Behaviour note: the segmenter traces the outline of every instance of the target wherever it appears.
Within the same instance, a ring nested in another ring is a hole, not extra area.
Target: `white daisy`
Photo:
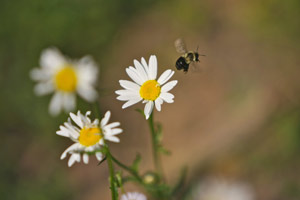
[[[218,178],[207,178],[196,185],[195,189],[192,193],[192,200],[225,200],[223,199],[230,200],[252,200],[256,199],[255,194],[252,187],[246,183],[242,182],[235,182],[224,179]]]
[[[147,200],[146,196],[144,194],[136,192],[129,192],[127,193],[122,195],[120,200]]]
[[[97,96],[97,92],[95,91],[94,86],[96,84],[98,73],[98,67],[90,56],[86,56],[76,61],[68,59],[61,54],[58,49],[54,48],[49,48],[42,51],[40,59],[40,64],[41,68],[36,68],[32,70],[30,74],[32,79],[38,82],[34,89],[35,93],[38,95],[45,95],[50,93],[54,93],[49,106],[49,112],[53,115],[58,115],[63,108],[67,112],[68,112],[74,109],[76,104],[76,93],[78,93],[81,97],[87,101],[91,102],[95,100]]]
[[[167,70],[156,80],[157,76],[157,59],[155,55],[152,55],[149,60],[149,64],[148,65],[144,58],[141,59],[141,64],[138,60],[134,60],[134,64],[135,68],[131,66],[125,69],[129,76],[134,82],[126,80],[120,80],[120,85],[125,89],[121,90],[117,90],[116,94],[120,95],[116,98],[121,101],[128,101],[121,107],[124,109],[143,100],[143,103],[146,103],[144,110],[144,113],[147,119],[148,119],[153,109],[154,105],[159,112],[161,110],[161,106],[164,101],[168,103],[173,103],[174,95],[168,92],[179,82],[175,80],[165,83],[172,77],[175,72],[169,69]]]
[[[62,153],[61,158],[62,160],[66,157],[68,153],[71,154],[68,164],[69,167],[73,165],[75,161],[80,162],[81,154],[83,155],[83,161],[86,165],[89,160],[89,154],[95,154],[98,161],[102,160],[102,154],[100,151],[101,147],[104,143],[104,140],[115,142],[121,141],[115,136],[121,133],[123,129],[117,128],[120,124],[119,122],[115,122],[108,124],[111,115],[110,110],[106,112],[103,119],[101,121],[99,125],[99,119],[96,119],[92,122],[88,116],[91,112],[89,111],[84,115],[79,112],[78,110],[77,115],[70,113],[70,117],[67,122],[60,126],[60,129],[56,133],[61,136],[68,137],[75,143],[69,147]],[[71,119],[75,122],[76,126],[71,123]]]

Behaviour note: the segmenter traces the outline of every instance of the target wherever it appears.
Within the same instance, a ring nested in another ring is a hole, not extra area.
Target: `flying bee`
[[[186,73],[188,71],[190,63],[194,64],[194,62],[200,62],[199,57],[200,56],[204,56],[206,55],[201,55],[197,52],[198,50],[198,48],[197,47],[197,51],[187,51],[186,46],[182,38],[180,38],[176,40],[174,44],[175,44],[175,47],[178,53],[182,54],[177,60],[175,65],[178,71],[179,70],[184,69],[182,70]]]

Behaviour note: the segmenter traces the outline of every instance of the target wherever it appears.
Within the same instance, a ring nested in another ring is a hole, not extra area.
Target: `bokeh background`
[[[167,0],[163,1],[151,0],[114,0],[110,1],[96,0],[53,0],[49,1],[31,0],[22,0],[16,1],[0,0],[0,132],[0,199],[23,200],[74,199],[82,200],[110,199],[107,180],[108,172],[105,163],[99,166],[93,157],[89,165],[76,164],[71,168],[67,168],[67,160],[59,160],[60,155],[71,142],[54,134],[58,127],[67,118],[67,114],[62,114],[58,117],[52,117],[47,113],[50,96],[38,97],[33,94],[34,82],[30,80],[29,73],[31,69],[38,66],[41,51],[50,46],[56,46],[65,54],[73,58],[79,58],[87,54],[92,55],[99,65],[101,71],[99,81],[101,111],[112,110],[112,120],[121,122],[125,133],[120,134],[121,144],[111,144],[113,154],[125,163],[131,163],[138,151],[143,157],[141,168],[143,172],[153,168],[150,147],[150,137],[146,122],[133,108],[143,108],[139,105],[121,111],[122,102],[117,102],[114,91],[120,88],[118,79],[128,79],[125,73],[125,68],[133,64],[133,59],[147,58],[154,53],[158,57],[159,74],[169,67],[175,69],[174,64],[179,55],[174,49],[175,38],[183,37],[189,49],[195,51],[199,45],[199,52],[207,56],[200,59],[200,73],[190,73],[176,72],[174,78],[179,80],[179,84],[174,88],[175,104],[164,104],[160,113],[155,112],[155,118],[164,125],[164,143],[167,149],[172,150],[172,156],[163,156],[164,170],[170,183],[176,181],[183,166],[189,166],[186,194],[193,190],[194,183],[200,181],[206,177],[221,177],[228,180],[245,182],[251,187],[256,199],[263,200],[300,199],[300,77],[300,11],[300,0],[254,0],[250,1],[192,0]],[[83,101],[79,101],[79,108],[83,111],[90,109]],[[135,189],[143,191],[129,184],[128,190]]]

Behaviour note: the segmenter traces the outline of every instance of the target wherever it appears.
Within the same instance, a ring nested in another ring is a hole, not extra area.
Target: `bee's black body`
[[[179,70],[183,69],[184,72],[187,72],[189,68],[189,64],[192,62],[199,62],[199,54],[196,52],[191,51],[189,52],[188,52],[178,58],[176,62],[176,66],[177,70]]]

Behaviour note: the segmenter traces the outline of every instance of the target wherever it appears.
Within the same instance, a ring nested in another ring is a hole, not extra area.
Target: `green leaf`
[[[181,171],[180,176],[177,182],[174,186],[172,190],[172,196],[174,196],[178,193],[180,192],[180,191],[183,187],[186,179],[187,173],[187,167],[184,167]]]
[[[135,160],[134,159],[133,163],[131,167],[133,171],[134,170],[136,172],[138,172],[139,167],[141,160],[141,155],[139,154],[137,154]]]
[[[122,179],[122,173],[123,172],[119,171],[118,172],[117,171],[115,175],[116,179],[116,184],[118,188],[119,188],[123,186]]]
[[[135,109],[135,111],[136,111],[143,115],[144,118],[145,116],[144,111],[143,110],[138,108],[139,109]]]
[[[166,149],[161,145],[158,146],[158,151],[166,155],[171,155],[171,151],[170,151]]]
[[[161,123],[157,123],[154,125],[156,125],[155,132],[156,134],[156,138],[155,138],[158,144],[159,143],[162,141],[163,136],[162,127]]]
[[[134,182],[139,183],[139,181],[136,177],[132,176],[124,176],[126,177],[122,177],[122,182],[123,184],[127,182]]]
[[[157,184],[159,185],[155,184],[157,185],[146,185],[145,188],[150,194],[151,192],[151,195],[157,199],[171,199],[170,197],[172,193],[171,193],[172,191],[170,187],[166,184]]]

